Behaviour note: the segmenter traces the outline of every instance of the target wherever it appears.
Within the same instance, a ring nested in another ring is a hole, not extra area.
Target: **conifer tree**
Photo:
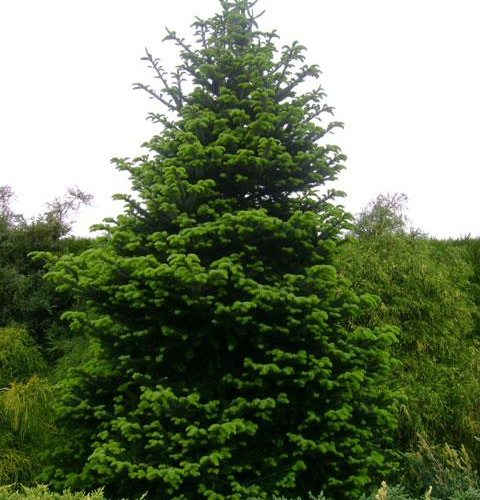
[[[107,232],[94,249],[61,259],[48,274],[61,289],[68,289],[85,302],[85,310],[68,313],[72,328],[90,337],[91,360],[66,381],[59,409],[58,426],[65,435],[52,454],[53,463],[41,478],[59,487],[90,488],[104,484],[108,495],[128,498],[148,491],[148,497],[163,500],[238,500],[269,493],[328,492],[337,498],[358,494],[373,470],[383,467],[382,441],[396,422],[392,414],[393,395],[380,384],[391,363],[387,348],[393,337],[391,330],[348,329],[349,318],[375,303],[372,296],[357,297],[333,267],[340,232],[348,216],[332,202],[336,193],[324,187],[341,171],[344,155],[324,138],[340,124],[322,120],[333,110],[325,104],[322,88],[300,92],[303,82],[320,77],[318,66],[305,64],[304,47],[296,42],[277,51],[275,32],[261,32],[249,0],[221,0],[221,12],[212,18],[194,22],[196,45],[191,45],[170,30],[167,37],[179,47],[181,63],[172,75],[148,51],[146,57],[162,88],[138,85],[164,104],[170,116],[152,114],[162,130],[147,143],[149,153],[133,160],[115,159],[119,169],[130,173],[134,195],[125,195],[125,213],[98,226]],[[191,91],[184,90],[185,80],[191,83]]]

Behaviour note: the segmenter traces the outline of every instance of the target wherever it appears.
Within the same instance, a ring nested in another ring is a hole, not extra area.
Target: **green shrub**
[[[437,496],[432,487],[427,487],[424,492],[417,495],[413,495],[409,493],[401,486],[390,486],[383,482],[382,485],[378,490],[367,497],[363,496],[360,500],[441,500],[480,500],[480,489],[475,487],[470,487],[466,489],[453,490],[448,496]]]
[[[51,386],[42,376],[46,369],[46,364],[39,351],[25,331],[17,328],[9,327],[0,330],[0,485],[19,481],[30,482],[41,466],[38,456],[51,435],[50,421],[53,398]]]
[[[434,497],[448,500],[456,493],[475,490],[480,490],[480,479],[473,463],[464,446],[456,449],[447,444],[431,446],[424,437],[420,436],[416,452],[410,452],[406,454],[409,470],[408,483],[417,489],[423,490],[432,485]]]
[[[459,249],[463,254],[465,259],[471,266],[473,270],[473,273],[470,279],[470,293],[477,307],[475,331],[477,335],[480,334],[480,238],[466,237],[462,239],[434,242],[439,251],[451,248]]]
[[[456,491],[452,493],[448,500],[479,500],[480,498],[480,489],[476,488],[470,488],[464,491]]]
[[[0,500],[105,500],[103,493],[100,489],[89,493],[65,491],[61,493],[50,491],[46,485],[40,485],[31,488],[22,486],[18,487],[4,486],[0,487]]]
[[[25,381],[34,374],[44,372],[47,366],[38,346],[36,346],[33,340],[24,329],[11,326],[12,327],[0,328],[0,386],[5,387],[13,381]]]
[[[307,496],[299,497],[301,496],[296,497],[292,497],[276,496],[269,497],[268,500],[329,500],[324,496],[323,491],[321,494],[315,495],[311,493],[310,492]],[[261,499],[257,497],[255,498],[250,498],[247,500],[261,500]]]
[[[0,487],[0,500],[106,500],[102,490],[97,490],[89,493],[79,492],[73,492],[66,490],[60,493],[49,490],[47,486],[43,485],[39,485],[31,488],[20,486],[15,487],[7,486]],[[417,496],[413,496],[407,492],[403,487],[397,486],[391,486],[383,483],[381,487],[376,491],[367,496],[363,495],[354,500],[440,500],[440,498],[434,495],[431,489],[427,488],[423,493]],[[447,498],[440,497],[445,500],[480,500],[480,489],[474,487],[470,487],[464,490],[453,491]],[[316,495],[310,493],[300,496],[292,497],[278,496],[245,498],[245,500],[336,500],[325,497],[323,493]]]
[[[47,211],[30,220],[19,214],[13,214],[10,205],[14,192],[7,186],[0,186],[0,327],[6,327],[15,324],[22,326],[42,349],[50,362],[55,361],[55,352],[51,348],[56,339],[65,334],[65,324],[60,321],[60,315],[64,310],[73,306],[69,297],[55,293],[53,285],[43,279],[44,273],[43,264],[31,258],[31,253],[36,251],[49,252],[58,256],[67,253],[80,253],[92,244],[91,239],[68,236],[71,228],[67,219],[68,212],[75,209],[82,203],[89,200],[89,196],[78,190],[69,190],[67,196],[50,203]]]
[[[407,397],[406,401],[399,409],[401,423],[396,445],[404,451],[416,448],[418,434],[425,434],[434,444],[448,442],[455,446],[465,445],[473,457],[479,456],[480,448],[476,436],[480,435],[480,386],[478,382],[480,374],[480,362],[475,331],[476,327],[477,307],[471,292],[472,267],[460,249],[430,241],[426,238],[404,234],[384,234],[373,237],[365,237],[345,244],[340,255],[340,264],[343,274],[350,279],[357,293],[371,293],[382,297],[382,305],[365,316],[361,323],[367,326],[374,324],[390,324],[399,328],[398,342],[394,347],[395,356],[402,362],[402,367],[391,375],[391,386],[400,389]]]

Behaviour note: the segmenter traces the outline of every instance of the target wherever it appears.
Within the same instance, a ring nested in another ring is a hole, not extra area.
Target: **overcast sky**
[[[336,108],[335,119],[345,122],[345,130],[330,137],[348,156],[347,167],[335,187],[347,191],[346,208],[355,213],[379,193],[404,192],[409,198],[409,216],[414,225],[437,237],[480,236],[480,152],[479,148],[480,116],[480,1],[468,0],[258,0],[257,9],[266,11],[261,21],[261,28],[277,28],[282,43],[298,40],[308,48],[308,61],[319,64],[323,72],[321,82],[328,95],[327,102]],[[29,216],[40,212],[44,203],[64,193],[67,187],[76,185],[95,196],[95,205],[77,215],[76,234],[86,234],[90,225],[117,213],[122,205],[110,201],[112,193],[128,191],[128,178],[115,170],[109,161],[112,156],[134,156],[142,152],[140,145],[156,131],[144,116],[161,108],[144,93],[130,89],[133,82],[151,83],[153,79],[140,60],[145,46],[173,67],[177,62],[171,44],[161,42],[166,26],[188,36],[194,16],[207,17],[219,9],[217,0],[0,0],[0,185],[10,185],[16,193],[15,209]]]

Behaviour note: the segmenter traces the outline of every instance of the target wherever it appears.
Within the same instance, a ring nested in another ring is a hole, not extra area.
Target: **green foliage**
[[[90,354],[88,347],[88,339],[83,336],[69,336],[62,338],[55,343],[58,359],[49,374],[49,379],[52,384],[57,384],[63,381],[69,374],[71,370],[74,370],[89,360]]]
[[[342,273],[350,279],[358,293],[371,293],[382,297],[382,305],[364,317],[360,324],[390,324],[398,327],[400,332],[394,353],[402,362],[402,368],[392,374],[391,384],[404,392],[408,399],[400,408],[401,423],[397,441],[399,449],[406,451],[416,447],[418,434],[425,434],[434,444],[448,442],[458,447],[464,444],[473,457],[477,457],[480,449],[477,437],[480,433],[479,403],[480,391],[478,380],[480,373],[480,359],[477,347],[477,332],[478,309],[472,287],[473,270],[464,250],[455,245],[409,234],[397,234],[388,232],[374,236],[366,235],[344,245],[339,261],[342,267]]]
[[[12,430],[17,433],[22,441],[28,434],[33,435],[46,420],[50,411],[52,396],[51,388],[47,381],[40,379],[37,375],[33,375],[27,382],[12,382],[9,388],[2,394],[1,401],[4,415],[9,423]]]
[[[90,493],[65,491],[61,493],[50,491],[46,485],[39,485],[31,488],[24,486],[20,488],[14,488],[10,486],[4,486],[0,487],[0,500],[105,500],[102,490],[97,490]]]
[[[73,306],[71,297],[56,295],[53,285],[43,280],[45,272],[41,263],[32,260],[29,253],[40,250],[56,255],[84,250],[91,244],[90,240],[67,237],[70,230],[68,213],[89,200],[89,196],[78,190],[69,190],[67,196],[52,202],[45,213],[27,221],[22,215],[14,213],[11,207],[14,192],[7,186],[1,186],[0,191],[0,484],[31,481],[41,466],[40,456],[47,441],[53,437],[51,423],[52,389],[46,378],[50,375],[47,360],[51,363],[62,355],[65,343],[74,339],[65,339],[66,329],[60,320],[61,311]],[[61,362],[64,367],[72,356],[68,357]]]
[[[32,338],[27,334],[25,330],[14,327],[0,328],[0,384],[3,388],[13,381],[24,381],[34,374],[43,372],[46,367],[45,362],[38,348],[34,343]]]
[[[480,493],[480,479],[469,455],[463,445],[458,450],[447,444],[431,446],[424,437],[420,436],[417,450],[407,454],[409,469],[409,483],[424,489],[431,485],[435,497],[447,500],[459,492],[465,492],[475,490]]]
[[[315,495],[311,493],[308,494],[308,496],[303,496],[304,500],[327,500],[323,493],[323,492],[318,495]],[[287,498],[283,496],[279,497],[280,496],[273,496],[268,499],[271,500],[286,500],[288,499]],[[302,500],[300,496],[295,498],[289,498],[288,500]],[[260,500],[258,497],[256,498],[251,498],[247,500]]]
[[[80,492],[75,493],[67,489],[61,493],[50,491],[44,484],[30,488],[26,487],[16,488],[9,486],[0,487],[0,500],[106,500],[102,490],[96,490],[88,493]],[[447,500],[442,497],[437,497],[427,488],[423,494],[413,496],[401,487],[386,485],[384,482],[379,489],[367,497],[363,495],[356,500],[436,500],[438,499]],[[472,487],[465,490],[457,490],[452,492],[448,500],[477,500],[480,498],[480,489]],[[269,496],[266,500],[330,500],[321,493],[317,495],[311,494],[306,494],[299,497]],[[244,500],[261,500],[257,497],[253,498],[251,497]]]
[[[477,308],[475,332],[478,334],[480,333],[480,238],[465,237],[461,239],[436,242],[436,246],[439,251],[441,251],[446,248],[455,248],[461,251],[466,261],[471,265],[473,272],[470,278],[470,293]]]
[[[335,193],[324,186],[342,169],[343,154],[321,139],[339,124],[321,120],[330,110],[320,89],[300,94],[299,87],[307,77],[319,77],[318,67],[304,64],[304,48],[296,42],[277,53],[274,33],[259,32],[250,1],[222,1],[222,13],[194,23],[198,44],[192,48],[171,31],[167,37],[180,47],[181,64],[172,82],[159,63],[148,52],[146,57],[165,86],[159,91],[138,84],[179,115],[175,122],[157,114],[151,117],[165,128],[147,144],[150,153],[134,160],[116,159],[118,169],[129,171],[136,196],[124,196],[125,213],[101,226],[107,233],[97,245],[78,256],[68,255],[55,264],[48,275],[58,288],[85,302],[85,310],[66,313],[73,330],[90,338],[88,361],[66,379],[59,404],[57,425],[63,430],[63,441],[52,450],[51,462],[40,477],[57,487],[90,488],[103,484],[112,496],[136,496],[148,491],[148,497],[169,500],[240,500],[249,496],[323,490],[339,498],[356,496],[370,480],[370,472],[386,470],[382,449],[396,423],[391,410],[396,395],[383,386],[392,362],[388,349],[394,338],[392,328],[344,328],[361,310],[377,304],[375,297],[355,295],[333,267],[339,234],[349,216],[331,203]],[[189,76],[194,88],[188,95],[180,85]]]
[[[480,497],[480,489],[476,488],[469,488],[468,490],[462,491],[456,491],[450,496],[449,500],[478,500]]]
[[[46,370],[46,365],[38,349],[26,332],[17,328],[11,328],[0,329],[0,406],[0,484],[8,484],[20,481],[25,482],[31,481],[41,465],[39,461],[38,454],[44,447],[51,434],[49,423],[53,399],[52,391],[48,382],[39,376]]]
[[[60,320],[61,311],[72,307],[70,299],[54,293],[54,287],[43,279],[44,272],[42,263],[34,261],[30,255],[33,251],[41,251],[59,255],[69,252],[78,252],[86,249],[91,244],[90,240],[83,238],[67,237],[71,228],[68,219],[68,213],[78,208],[79,204],[88,202],[90,197],[77,189],[69,190],[66,196],[55,200],[49,204],[46,212],[31,220],[26,220],[22,215],[14,214],[11,205],[14,192],[7,186],[0,186],[0,327],[12,324],[20,324],[44,347],[63,334],[65,329]]]
[[[388,194],[387,195],[379,194],[376,199],[369,203],[356,218],[353,231],[356,236],[363,237],[373,237],[385,234],[401,234],[406,232],[408,220],[405,214],[406,208],[406,204],[408,199],[406,195],[402,193],[396,193],[392,195]]]
[[[383,482],[381,487],[374,493],[367,497],[370,500],[476,500],[480,499],[480,489],[476,487],[469,487],[466,489],[461,488],[459,489],[453,490],[446,496],[438,496],[431,486],[426,488],[423,493],[416,495],[409,493],[406,489],[401,486],[390,486]],[[365,500],[366,496],[362,496],[360,500]]]

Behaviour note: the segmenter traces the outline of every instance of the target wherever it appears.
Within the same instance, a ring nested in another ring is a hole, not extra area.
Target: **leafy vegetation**
[[[106,500],[102,490],[96,490],[90,493],[74,492],[67,490],[62,493],[51,491],[45,486],[41,485],[32,488],[24,487],[20,489],[14,489],[10,486],[5,487],[0,487],[0,500]],[[424,493],[417,496],[409,494],[405,489],[400,486],[389,486],[384,481],[378,489],[367,496],[357,497],[358,500],[443,500],[443,497],[437,497],[431,488],[427,488]],[[480,489],[474,487],[470,487],[465,490],[454,490],[447,500],[478,500],[480,497]],[[275,496],[275,495],[266,498],[247,498],[244,500],[330,500],[322,493],[316,495],[311,493],[300,496],[294,497]]]
[[[406,195],[402,193],[396,193],[392,195],[379,194],[375,200],[371,201],[355,219],[355,223],[352,229],[355,236],[362,238],[374,237],[389,234],[405,234],[408,222],[408,219],[405,212],[408,199]]]
[[[12,189],[0,186],[0,486],[0,499],[103,500],[102,485],[110,498],[242,500],[413,499],[480,500],[480,400],[478,338],[480,331],[480,239],[437,241],[409,225],[404,194],[378,195],[349,226],[350,216],[333,203],[337,193],[326,186],[342,170],[343,155],[325,137],[341,124],[324,119],[333,110],[325,104],[323,90],[301,91],[303,82],[319,76],[318,68],[304,63],[304,48],[296,42],[277,50],[274,33],[260,32],[251,1],[221,0],[222,13],[194,23],[197,45],[190,46],[172,31],[166,36],[180,48],[181,63],[171,81],[158,60],[147,52],[146,59],[164,86],[159,90],[137,83],[167,108],[170,116],[150,115],[163,129],[147,143],[148,153],[134,160],[116,159],[117,168],[130,172],[134,195],[116,195],[125,201],[125,213],[96,227],[105,232],[95,240],[71,238],[69,214],[90,198],[76,188],[48,205],[46,212],[29,221],[11,209]],[[44,480],[54,489],[90,489],[93,493],[54,492],[43,486],[26,488]],[[189,93],[181,85],[189,78]],[[45,260],[50,270],[45,281]]]
[[[464,446],[456,449],[446,443],[442,445],[430,446],[422,436],[419,441],[418,448],[415,452],[409,452],[406,456],[410,474],[417,480],[412,482],[416,490],[424,490],[431,487],[435,497],[447,500],[452,497],[467,491],[480,490],[480,479],[473,463]]]
[[[46,370],[46,363],[38,349],[26,332],[17,328],[0,328],[0,484],[7,484],[18,482],[27,482],[33,479],[40,466],[35,454],[44,449],[50,433],[49,424],[49,415],[52,403],[51,387],[43,377]]]
[[[45,485],[30,487],[32,488],[24,487],[18,489],[11,486],[4,486],[0,487],[0,500],[105,500],[103,493],[100,489],[89,493],[65,491],[61,493],[50,491]]]
[[[45,212],[30,220],[26,219],[23,215],[14,213],[11,207],[14,194],[10,187],[3,185],[0,189],[0,326],[8,326],[14,323],[21,325],[44,348],[52,348],[54,341],[65,333],[65,326],[60,320],[60,312],[72,307],[68,297],[63,297],[54,293],[54,287],[43,279],[44,271],[42,263],[33,261],[29,254],[36,251],[50,252],[55,255],[85,250],[91,242],[86,238],[76,238],[68,235],[71,229],[70,214],[82,204],[88,203],[91,197],[77,189],[70,189],[65,196],[49,203]]]
[[[479,310],[474,295],[472,263],[458,245],[440,244],[414,232],[407,233],[405,225],[401,226],[397,222],[406,219],[400,212],[403,207],[390,202],[388,197],[379,197],[358,219],[363,228],[365,220],[373,221],[382,219],[382,224],[368,232],[359,232],[359,237],[344,246],[339,262],[342,271],[352,282],[357,292],[378,294],[382,299],[382,306],[362,318],[362,324],[390,324],[398,327],[400,332],[394,353],[402,362],[401,368],[392,373],[391,385],[402,390],[407,400],[398,408],[401,416],[397,447],[404,451],[415,448],[420,434],[435,443],[447,442],[455,446],[465,445],[474,458],[480,451],[477,437],[480,433],[479,407],[480,389],[478,382],[480,371],[480,359],[477,346],[476,325]],[[368,211],[380,211],[383,217],[378,217]],[[391,227],[385,224],[385,220],[395,221]],[[388,215],[389,210],[396,212]]]
[[[82,343],[77,339],[73,339],[60,319],[62,311],[73,306],[71,299],[54,293],[54,287],[43,280],[44,271],[41,264],[33,262],[29,255],[32,251],[45,250],[57,255],[86,248],[90,240],[68,237],[70,227],[68,215],[81,202],[87,202],[89,197],[78,190],[70,190],[66,197],[57,199],[50,203],[45,213],[31,220],[13,212],[11,205],[13,193],[9,187],[4,186],[0,188],[0,485],[18,482],[28,483],[33,480],[42,466],[41,457],[46,445],[54,436],[51,411],[54,397],[51,381],[54,370],[49,366],[62,356],[67,340],[71,345]],[[68,371],[67,358],[62,358],[63,374]]]

